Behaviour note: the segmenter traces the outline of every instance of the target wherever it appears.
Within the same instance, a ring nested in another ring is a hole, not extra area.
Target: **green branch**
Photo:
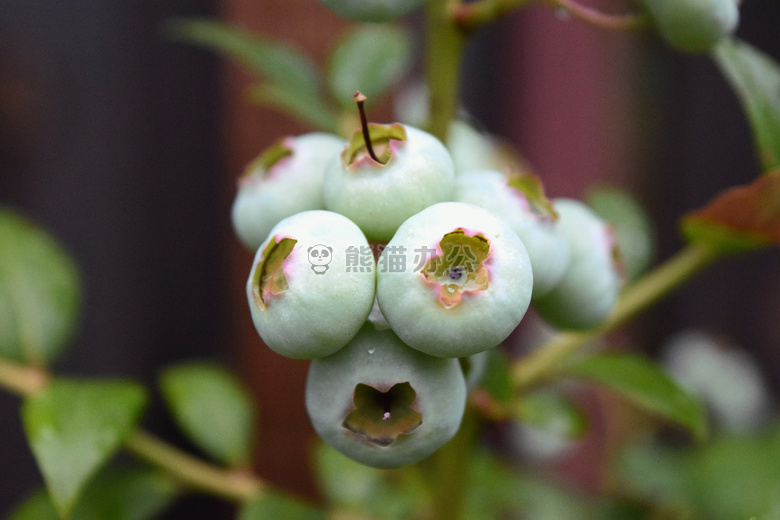
[[[428,91],[430,99],[430,117],[427,130],[446,143],[451,122],[456,117],[459,100],[459,87],[462,56],[466,35],[454,25],[452,14],[459,6],[458,0],[429,0],[426,5],[426,43],[425,68]]]
[[[226,469],[207,463],[175,448],[139,428],[126,442],[125,448],[140,458],[160,468],[184,486],[234,501],[240,502],[260,497],[265,492],[267,485],[251,473],[241,470]],[[20,396],[29,396],[43,389],[51,381],[52,376],[40,368],[28,367],[0,358],[0,386]]]
[[[47,384],[49,377],[45,370],[38,368],[25,366],[8,360],[0,359],[0,385],[13,393],[20,395],[30,395],[40,390]]]
[[[467,406],[460,428],[454,437],[434,454],[432,460],[433,479],[431,479],[433,495],[433,511],[435,520],[460,520],[463,516],[466,493],[468,487],[470,458],[477,440],[479,429],[479,421],[474,412]]]
[[[214,466],[192,456],[172,446],[142,430],[137,430],[128,440],[125,445],[126,449],[147,462],[165,471],[187,487],[201,491],[230,500],[240,502],[257,498],[265,492],[266,486],[263,482],[248,471],[238,470],[227,470]]]
[[[457,6],[452,15],[454,22],[459,29],[464,32],[469,33],[493,22],[502,16],[518,8],[532,3],[535,0],[480,0],[469,4],[464,3]]]
[[[574,0],[543,0],[547,3],[557,8],[563,9],[573,17],[580,20],[602,29],[631,31],[643,28],[648,23],[647,16],[643,13],[635,13],[623,15],[615,15],[604,13],[593,8],[586,7]]]
[[[623,15],[614,15],[605,13],[583,5],[574,0],[481,0],[472,3],[459,5],[453,12],[453,21],[461,31],[469,33],[493,22],[502,16],[516,9],[530,4],[534,2],[545,3],[555,8],[564,10],[573,17],[597,27],[610,30],[636,30],[646,25],[647,19],[644,13],[635,13]]]
[[[548,379],[555,374],[562,361],[583,346],[616,329],[706,267],[720,256],[714,249],[701,245],[689,245],[656,269],[623,291],[611,315],[603,325],[593,330],[584,332],[561,332],[527,357],[514,363],[511,369],[513,385],[519,390],[527,389]]]

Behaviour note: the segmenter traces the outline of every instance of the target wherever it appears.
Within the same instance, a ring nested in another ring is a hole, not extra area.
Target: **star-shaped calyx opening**
[[[446,308],[455,307],[462,300],[464,293],[486,290],[489,284],[489,272],[485,263],[490,253],[490,242],[480,234],[468,236],[463,229],[459,228],[452,232],[445,234],[439,244],[441,255],[432,257],[422,269],[424,280],[437,288],[439,302]]]
[[[287,238],[279,239],[276,235],[263,250],[262,259],[255,267],[251,279],[251,291],[255,302],[261,310],[266,310],[269,302],[272,298],[276,297],[288,289],[288,284],[283,266],[298,240]]]
[[[380,446],[388,446],[395,442],[400,436],[410,434],[422,424],[422,415],[412,407],[416,399],[416,392],[408,382],[394,384],[387,392],[383,392],[371,386],[361,383],[356,385],[353,397],[354,407],[345,418],[342,425],[354,433],[363,435],[368,441]]]

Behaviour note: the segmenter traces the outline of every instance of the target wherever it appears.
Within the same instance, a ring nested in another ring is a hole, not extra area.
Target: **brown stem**
[[[535,2],[544,3],[563,9],[575,18],[600,28],[612,30],[635,30],[644,26],[647,20],[644,14],[611,15],[583,5],[574,0],[479,0],[471,3],[461,3],[452,12],[453,22],[463,32],[469,33],[491,23],[510,12]]]
[[[611,15],[583,5],[574,0],[543,0],[548,3],[559,8],[563,9],[574,17],[595,26],[603,29],[632,31],[642,28],[646,23],[646,16],[642,14]]]
[[[380,162],[375,153],[372,144],[369,132],[367,119],[364,107],[364,103],[367,98],[360,91],[356,91],[353,97],[357,103],[360,116],[363,136],[367,151],[372,159],[377,162]]]
[[[452,18],[455,25],[459,30],[465,33],[471,33],[482,27],[491,23],[508,13],[533,2],[535,0],[477,0],[479,1],[468,3],[459,3],[452,11]]]

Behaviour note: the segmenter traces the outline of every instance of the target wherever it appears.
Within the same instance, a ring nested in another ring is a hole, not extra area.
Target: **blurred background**
[[[57,236],[82,268],[85,298],[82,325],[74,345],[57,367],[61,374],[132,377],[152,386],[160,368],[182,359],[215,358],[237,369],[258,396],[260,411],[258,472],[290,490],[316,495],[307,467],[312,432],[302,406],[306,363],[287,360],[261,347],[246,310],[243,285],[252,257],[232,236],[228,214],[237,178],[246,163],[280,136],[309,130],[277,112],[250,104],[245,93],[251,83],[248,74],[200,49],[165,40],[159,28],[170,17],[213,16],[292,44],[322,63],[328,48],[349,25],[312,0],[160,0],[153,2],[74,0],[64,3],[41,0],[4,0],[0,22],[0,204],[20,210]],[[760,170],[738,101],[707,57],[682,55],[667,49],[648,34],[617,34],[598,30],[541,6],[511,15],[475,35],[466,50],[462,88],[463,106],[487,130],[501,135],[521,150],[544,182],[549,195],[582,197],[592,185],[605,183],[630,189],[645,206],[658,230],[657,258],[665,259],[681,246],[675,220],[730,185],[748,183]],[[687,328],[706,329],[747,349],[776,395],[780,382],[780,254],[772,250],[731,259],[705,272],[632,325],[633,344],[654,356],[672,335]],[[23,437],[16,396],[0,394],[0,513],[4,514],[42,482]],[[780,61],[780,4],[775,0],[745,0],[738,35]],[[165,518],[230,518],[231,508],[209,498],[189,497]],[[157,397],[145,417],[144,426],[181,446],[190,447],[169,421]],[[626,9],[626,1],[594,1],[586,3],[614,13]],[[389,106],[369,107],[375,120],[392,118]],[[580,472],[578,483],[587,489],[589,472]],[[415,14],[406,21],[417,28],[422,22]]]

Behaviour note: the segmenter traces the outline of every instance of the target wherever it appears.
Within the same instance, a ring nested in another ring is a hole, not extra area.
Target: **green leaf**
[[[41,365],[51,361],[62,352],[72,338],[76,325],[80,302],[80,278],[74,262],[50,235],[14,212],[0,208],[0,356],[22,363]]]
[[[254,87],[251,94],[254,101],[271,105],[322,130],[336,132],[337,122],[332,110],[324,102],[321,96],[319,75],[315,65],[310,59],[292,47],[276,41],[251,34],[226,24],[206,19],[171,20],[165,25],[166,32],[172,39],[200,45],[237,62],[263,81],[261,88]]]
[[[137,468],[118,468],[108,467],[101,471],[86,488],[81,499],[76,503],[69,520],[148,520],[154,518],[176,499],[177,490],[171,481],[155,471]],[[9,520],[61,520],[46,490],[41,490],[29,498],[10,515]]]
[[[588,517],[582,500],[569,490],[554,487],[538,477],[534,478],[519,474],[502,465],[496,457],[482,450],[475,450],[469,462],[470,477],[463,514],[464,520],[472,520],[520,518],[538,520],[581,520]]]
[[[629,280],[637,280],[648,268],[655,256],[655,233],[649,216],[645,210],[635,199],[631,194],[624,190],[614,187],[601,186],[593,189],[588,192],[586,199],[587,204],[600,216],[606,220],[614,230],[616,243],[619,250],[621,259],[626,269]]]
[[[750,122],[761,163],[765,171],[780,166],[780,67],[768,56],[745,42],[725,38],[717,46],[713,55],[717,64],[738,95]]]
[[[614,502],[609,502],[576,492],[569,487],[555,484],[540,476],[537,472],[518,472],[516,467],[511,468],[502,464],[507,462],[505,455],[488,453],[483,449],[475,449],[471,455],[468,466],[470,477],[466,492],[466,501],[462,514],[463,520],[506,519],[553,520],[640,520],[646,517],[636,513],[637,509],[626,507]]]
[[[86,483],[121,446],[134,429],[146,402],[146,395],[143,387],[131,382],[119,381],[80,381],[63,379],[55,381],[41,391],[28,397],[22,405],[22,418],[28,441],[45,480],[53,501],[59,512],[64,516],[70,511]]]
[[[775,429],[774,433],[751,436],[724,436],[702,449],[695,451],[691,461],[688,486],[691,491],[691,497],[701,514],[701,518],[720,520],[744,518],[777,519],[776,512],[780,510],[780,437],[780,430]],[[770,517],[770,510],[775,514]]]
[[[360,508],[364,504],[368,504],[374,498],[383,484],[381,470],[377,470],[361,464],[350,459],[323,443],[319,443],[315,455],[315,464],[319,485],[326,496],[336,505],[347,508],[352,507]]]
[[[412,58],[411,35],[405,30],[398,27],[382,26],[361,26],[347,34],[332,51],[329,60],[329,84],[332,94],[345,108],[354,110],[355,106],[353,95],[358,89],[374,104],[378,102],[394,84],[404,76],[411,66]]]
[[[240,511],[238,516],[238,520],[325,520],[325,515],[316,509],[278,493],[266,493],[262,497],[251,502],[243,506]]]
[[[586,433],[588,426],[588,421],[584,412],[567,398],[557,393],[546,391],[539,391],[523,396],[515,408],[515,419],[544,431],[549,432],[565,437],[574,439],[582,437]]]
[[[705,438],[707,430],[706,416],[701,404],[679,387],[653,362],[632,354],[618,353],[603,353],[586,358],[566,368],[566,372],[572,376],[585,379],[604,386],[633,403],[666,419],[682,425],[689,430],[698,438]]]
[[[165,26],[166,33],[171,39],[200,45],[235,61],[259,77],[268,79],[282,87],[290,88],[297,91],[306,90],[316,93],[318,86],[318,74],[315,66],[306,56],[290,46],[251,34],[240,29],[217,21],[205,19],[170,20]]]
[[[338,120],[331,109],[318,98],[308,98],[304,100],[294,91],[270,84],[260,83],[252,87],[249,92],[249,99],[256,103],[276,108],[290,116],[319,130],[337,134],[339,130]]]
[[[682,231],[689,241],[703,243],[720,251],[731,253],[774,245],[780,245],[780,167],[758,178],[748,185],[730,188],[717,196],[704,207],[685,215],[681,221]]]
[[[661,504],[669,508],[680,510],[689,509],[687,497],[690,493],[689,482],[689,467],[690,451],[667,449],[653,442],[632,445],[621,454],[618,462],[619,480],[632,496],[643,496],[657,504]]]
[[[475,520],[489,518],[507,518],[511,517],[508,513],[514,511],[523,511],[526,501],[526,495],[522,479],[498,462],[493,456],[483,449],[477,449],[472,452],[467,468],[469,472],[469,484],[466,488],[467,493],[463,511],[463,519],[468,520]]]
[[[780,510],[780,429],[776,424],[771,430],[759,434],[719,436],[706,443],[687,449],[666,447],[655,443],[644,443],[631,447],[621,456],[618,479],[626,489],[625,494],[655,505],[668,512],[670,517],[699,518],[710,520],[756,519],[768,520],[777,518]]]
[[[368,467],[350,459],[324,443],[319,443],[315,452],[315,467],[320,488],[331,503],[340,510],[369,515],[373,518],[380,518],[388,520],[405,520],[414,516],[415,511],[419,510],[425,489],[419,482],[403,478],[405,474],[403,469],[393,470],[381,470]]]
[[[60,520],[60,517],[45,489],[41,489],[27,499],[21,504],[8,516],[8,520]]]
[[[160,382],[164,398],[178,424],[193,442],[215,459],[228,465],[240,465],[249,464],[254,437],[255,413],[251,397],[241,382],[226,370],[216,365],[203,363],[190,363],[169,368],[162,374]]]

